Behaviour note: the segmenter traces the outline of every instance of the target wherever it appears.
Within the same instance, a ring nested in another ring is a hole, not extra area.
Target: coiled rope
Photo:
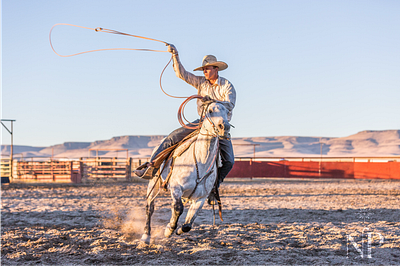
[[[50,45],[52,49],[55,54],[61,57],[70,57],[88,53],[101,51],[122,50],[144,51],[155,52],[169,52],[164,50],[141,49],[133,48],[113,48],[95,49],[67,55],[62,55],[56,52],[53,46],[52,41],[52,32],[55,27],[60,25],[69,26],[91,30],[93,30],[96,32],[101,32],[121,35],[143,39],[153,41],[164,43],[165,45],[169,45],[167,42],[151,38],[120,32],[115,30],[98,27],[96,28],[92,28],[76,25],[65,23],[58,23],[53,25],[50,31],[49,35],[49,39]],[[162,84],[162,77],[165,70],[173,59],[173,54],[169,61],[166,65],[162,71],[160,75],[159,84],[161,89],[164,94],[172,98],[184,98],[186,99],[180,106],[178,110],[178,120],[181,125],[186,128],[191,129],[196,129],[200,127],[201,123],[195,126],[189,126],[182,120],[185,120],[189,124],[195,125],[187,120],[184,115],[184,109],[187,103],[191,100],[196,98],[199,99],[204,98],[199,95],[195,95],[187,97],[181,96],[174,96],[169,94],[163,89]]]
[[[196,129],[200,127],[201,123],[201,121],[197,124],[189,122],[185,117],[184,114],[184,109],[186,105],[190,100],[197,99],[202,99],[203,97],[199,95],[194,95],[187,97],[187,98],[180,106],[178,110],[178,120],[181,125],[185,128],[190,129]],[[183,121],[184,119],[186,122],[186,123]],[[191,125],[186,125],[189,124]],[[191,126],[192,125],[194,126]]]

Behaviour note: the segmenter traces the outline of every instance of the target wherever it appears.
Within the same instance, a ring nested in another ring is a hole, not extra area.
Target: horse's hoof
[[[189,224],[183,224],[185,225],[181,225],[183,226],[177,230],[177,235],[179,235],[183,233],[189,232],[191,229],[191,225]]]
[[[183,232],[189,232],[190,231],[192,226],[190,225],[192,224],[183,224],[181,228]]]
[[[145,234],[143,234],[141,238],[141,242],[143,242],[148,245],[150,244],[151,239],[151,235]]]
[[[169,238],[173,233],[175,229],[172,229],[169,224],[168,224],[165,229],[165,233],[164,234],[166,238]]]

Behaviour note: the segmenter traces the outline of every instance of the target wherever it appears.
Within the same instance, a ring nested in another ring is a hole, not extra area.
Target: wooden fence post
[[[126,179],[129,180],[131,179],[132,165],[132,158],[130,158],[132,157],[128,158],[126,168]]]

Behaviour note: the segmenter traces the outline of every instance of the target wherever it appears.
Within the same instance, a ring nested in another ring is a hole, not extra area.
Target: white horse
[[[227,117],[228,111],[222,103],[214,102],[204,107],[204,118],[198,135],[187,140],[174,151],[173,158],[166,162],[165,171],[160,175],[164,181],[167,177],[168,187],[171,193],[172,201],[172,216],[165,230],[165,237],[170,237],[176,229],[178,220],[184,209],[182,199],[188,200],[191,204],[184,223],[176,232],[178,235],[191,230],[194,221],[214,186],[217,176],[219,145],[219,138],[229,138],[230,125]],[[154,200],[161,188],[161,179],[156,176],[148,183],[145,228],[141,240],[149,245],[151,238],[151,217],[154,211]],[[169,168],[173,163],[173,169]],[[168,176],[170,170],[172,173]]]

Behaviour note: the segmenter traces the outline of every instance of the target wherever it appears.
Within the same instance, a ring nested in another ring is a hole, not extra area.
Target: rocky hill
[[[395,156],[400,155],[400,130],[386,130],[382,131],[363,131],[347,137],[336,138],[332,137],[311,137],[289,136],[265,137],[233,138],[233,143],[236,157],[253,157],[255,148],[255,157],[278,157],[301,156],[317,156],[321,154],[321,146],[323,156],[336,156],[340,157],[345,156]],[[126,136],[114,137],[108,140],[104,140],[91,142],[69,142],[47,147],[37,147],[14,145],[14,151],[15,157],[46,157],[69,158],[74,159],[82,157],[96,156],[119,157],[125,157],[127,152],[122,149],[128,149],[128,156],[135,158],[144,158],[149,157],[152,151],[160,142],[164,136],[154,135],[156,136]],[[10,148],[8,144],[1,147],[1,154],[5,155],[9,154]]]

